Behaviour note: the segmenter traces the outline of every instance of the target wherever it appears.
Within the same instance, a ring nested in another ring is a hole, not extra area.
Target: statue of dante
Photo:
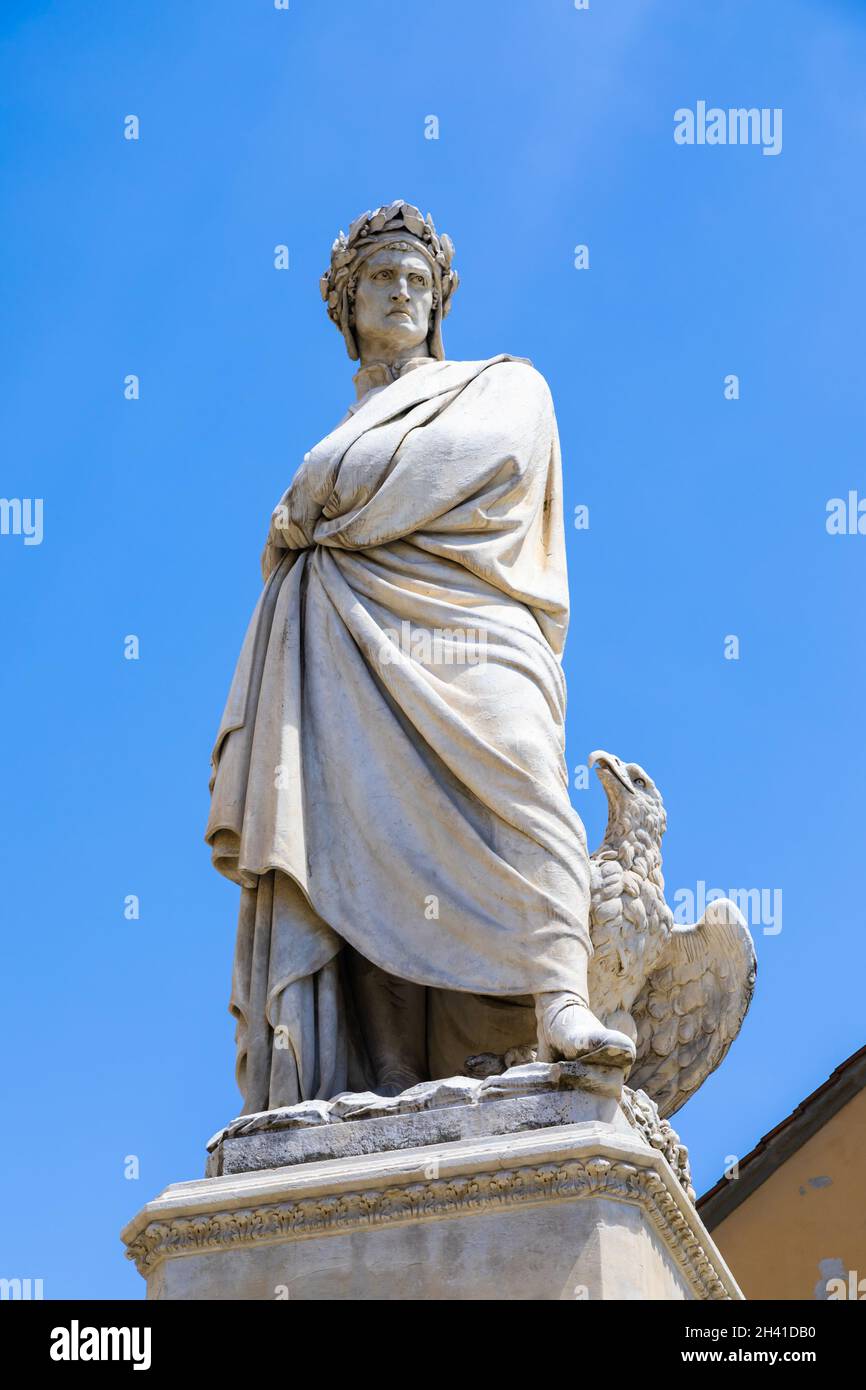
[[[588,1008],[590,870],[584,828],[569,799],[564,747],[565,687],[561,659],[568,619],[559,441],[547,382],[526,359],[501,354],[479,362],[445,360],[441,325],[458,282],[451,241],[413,206],[399,201],[358,218],[334,244],[321,293],[354,361],[356,398],[342,421],[307,454],[273,515],[263,557],[264,588],[250,622],[215,744],[208,830],[214,865],[242,889],[230,1008],[237,1021],[237,1076],[247,1113],[363,1089],[391,1096],[418,1082],[463,1073],[469,1055],[537,1045],[540,1061],[587,1056],[610,1066],[628,1066],[636,1054],[630,1037],[604,1026]]]

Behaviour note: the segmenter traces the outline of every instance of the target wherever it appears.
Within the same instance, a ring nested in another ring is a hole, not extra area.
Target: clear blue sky
[[[5,980],[0,1275],[44,1278],[46,1297],[141,1297],[145,1285],[121,1254],[121,1225],[169,1182],[202,1175],[206,1138],[238,1111],[228,993],[238,891],[214,873],[204,841],[209,753],[246,622],[259,592],[258,560],[270,512],[306,450],[339,419],[351,394],[351,365],[318,296],[333,236],[362,210],[401,196],[422,206],[455,241],[462,284],[445,327],[448,356],[527,355],[551,382],[562,436],[567,506],[590,505],[590,531],[568,533],[573,622],[566,658],[570,766],[600,745],[645,765],[666,795],[666,883],[783,890],[783,931],[756,937],[760,968],[755,1005],[726,1063],[676,1119],[702,1191],[864,1041],[864,536],[828,536],[826,501],[865,486],[863,385],[866,11],[855,0],[595,1],[582,13],[568,0],[440,0],[429,7],[368,1],[193,0],[122,5],[105,0],[5,1],[0,56],[4,291],[2,496],[44,498],[43,544],[0,535],[2,598],[2,967]],[[783,108],[783,151],[674,144],[674,110],[697,104]],[[604,798],[596,781],[573,796],[594,845],[604,829]],[[140,636],[141,660],[123,660],[125,635]],[[573,269],[575,244],[590,245],[590,270]],[[140,375],[141,400],[123,399],[126,374]],[[290,246],[290,270],[273,269],[275,244]],[[124,897],[140,895],[140,921],[124,920]],[[122,138],[126,115],[140,116],[139,142]],[[723,398],[726,374],[740,375],[740,400]],[[740,637],[740,660],[723,659],[726,635]],[[139,1156],[140,1180],[124,1178],[125,1156]],[[439,141],[423,138],[429,114],[440,118]]]

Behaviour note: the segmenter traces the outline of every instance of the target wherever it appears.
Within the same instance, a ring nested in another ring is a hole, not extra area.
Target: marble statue
[[[564,750],[565,686],[561,662],[569,615],[557,425],[548,384],[526,359],[500,354],[481,361],[449,361],[443,353],[442,323],[457,285],[452,242],[412,205],[399,201],[358,218],[335,242],[321,291],[357,370],[354,400],[342,421],[308,452],[273,514],[262,561],[264,586],[245,638],[214,748],[207,838],[217,870],[242,887],[230,1009],[237,1022],[237,1076],[247,1114],[354,1090],[393,1096],[420,1082],[462,1073],[467,1056],[525,1048],[541,1061],[580,1059],[627,1070],[636,1057],[633,1037],[591,1012],[589,987],[592,872],[582,824],[570,801]]]
[[[624,1029],[636,1042],[637,1058],[629,1078],[631,1087],[645,1092],[657,1106],[662,1119],[676,1112],[723,1060],[739,1032],[754,993],[757,965],[751,933],[736,903],[724,896],[709,902],[698,924],[676,925],[664,895],[661,843],[666,827],[666,813],[659,789],[644,768],[600,750],[590,755],[608,798],[608,823],[601,847],[591,855],[592,878],[590,924],[593,951],[588,984],[594,1009],[609,1023]]]
[[[753,995],[757,968],[753,942],[745,919],[732,899],[721,897],[709,902],[699,923],[678,926],[665,899],[661,847],[667,817],[661,794],[649,774],[639,765],[599,749],[589,756],[589,766],[595,767],[608,799],[608,822],[601,846],[591,854],[590,934],[593,948],[588,975],[589,997],[597,1016],[634,1039],[637,1055],[629,1077],[631,1089],[648,1097],[663,1119],[677,1111],[722,1062],[741,1027]],[[468,1059],[471,1075],[501,1074],[513,1059],[507,1054]],[[520,1061],[535,1060],[531,1050],[521,1055]]]
[[[264,586],[247,630],[213,751],[208,839],[216,868],[241,888],[231,996],[243,1112],[210,1139],[205,1178],[172,1184],[128,1222],[122,1237],[155,1299],[274,1300],[741,1299],[742,1293],[696,1213],[686,1148],[666,1120],[726,1055],[751,999],[756,967],[749,929],[732,901],[713,902],[697,925],[677,926],[665,900],[660,857],[666,810],[645,769],[600,750],[590,757],[608,797],[608,830],[593,856],[571,801],[565,756],[563,651],[569,616],[559,441],[550,390],[528,360],[503,353],[477,362],[446,359],[441,329],[457,285],[453,243],[414,207],[400,200],[360,216],[334,243],[321,294],[354,362],[356,396],[340,423],[307,453],[272,515],[262,559]]]

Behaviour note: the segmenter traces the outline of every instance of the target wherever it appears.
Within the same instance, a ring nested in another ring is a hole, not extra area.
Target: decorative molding
[[[658,1106],[643,1090],[633,1090],[625,1085],[622,1092],[621,1106],[626,1118],[645,1142],[662,1153],[685,1191],[690,1201],[694,1202],[696,1194],[691,1182],[691,1173],[687,1147],[681,1141],[677,1133],[666,1119],[660,1116]]]
[[[661,1176],[652,1168],[599,1155],[542,1163],[534,1162],[395,1185],[379,1186],[187,1216],[152,1220],[128,1242],[127,1257],[134,1260],[140,1273],[147,1278],[163,1259],[315,1237],[404,1222],[446,1218],[496,1210],[506,1206],[599,1196],[640,1206],[667,1247],[691,1290],[701,1300],[725,1300],[731,1297],[696,1231]]]

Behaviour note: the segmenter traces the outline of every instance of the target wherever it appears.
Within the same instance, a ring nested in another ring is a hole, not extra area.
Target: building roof
[[[723,1177],[697,1201],[697,1208],[706,1227],[712,1231],[793,1154],[866,1086],[866,1045],[836,1068],[826,1081],[802,1101],[790,1115],[760,1139],[756,1146],[740,1161],[736,1180]]]

